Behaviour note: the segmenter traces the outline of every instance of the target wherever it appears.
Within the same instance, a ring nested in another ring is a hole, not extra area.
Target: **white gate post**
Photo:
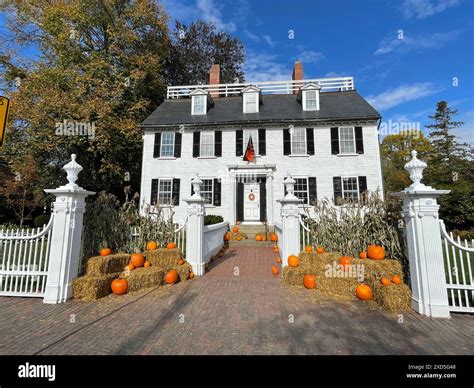
[[[201,197],[201,190],[202,180],[196,175],[191,182],[195,193],[192,196],[185,200],[188,204],[187,211],[186,238],[186,259],[191,265],[195,275],[200,276],[205,273],[205,264],[203,260],[203,236],[205,207],[205,199]]]
[[[48,273],[45,291],[44,303],[56,304],[64,302],[72,297],[72,281],[77,277],[79,264],[79,258],[83,224],[83,216],[85,209],[85,197],[96,193],[87,191],[80,187],[75,183],[82,168],[75,160],[77,155],[71,154],[71,161],[63,167],[67,174],[68,183],[56,189],[48,189],[44,192],[55,194],[56,198],[53,209],[54,215],[52,230]]]
[[[394,195],[403,199],[402,213],[404,217],[406,227],[412,294],[412,308],[421,314],[433,317],[450,317],[441,236],[438,214],[439,207],[436,198],[441,195],[449,193],[449,190],[437,190],[420,182],[423,176],[423,170],[428,166],[417,158],[417,151],[412,151],[412,160],[405,165],[405,169],[410,172],[410,177],[413,182],[410,187]]]
[[[299,205],[302,201],[294,195],[294,190],[295,180],[288,175],[284,181],[285,188],[287,193],[284,198],[278,201],[281,203],[282,231],[282,241],[280,245],[282,253],[282,266],[288,266],[288,258],[290,255],[294,255],[298,256],[300,252],[300,238]]]

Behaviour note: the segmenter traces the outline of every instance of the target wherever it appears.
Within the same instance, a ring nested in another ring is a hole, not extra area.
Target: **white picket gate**
[[[455,239],[452,232],[448,233],[442,220],[440,220],[440,226],[443,249],[446,277],[446,283],[448,296],[449,310],[455,312],[474,312],[474,280],[472,268],[474,267],[473,258],[474,260],[474,240],[469,244],[467,240],[462,241],[459,237]]]
[[[53,213],[47,225],[29,230],[19,229],[14,229],[0,230],[0,296],[6,296],[44,297],[49,265],[49,259],[51,240],[51,235],[54,216]]]

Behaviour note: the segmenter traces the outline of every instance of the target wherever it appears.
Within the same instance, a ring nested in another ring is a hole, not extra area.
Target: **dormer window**
[[[318,84],[313,82],[309,82],[301,87],[300,94],[297,98],[301,101],[303,110],[306,111],[319,111],[320,107],[319,99],[321,86]]]
[[[243,100],[243,113],[259,113],[260,97],[260,89],[252,85],[247,87],[242,90]]]
[[[212,100],[209,95],[207,91],[201,89],[197,89],[190,93],[191,98],[192,96],[191,107],[191,115],[203,115],[207,113],[208,106],[212,105]]]

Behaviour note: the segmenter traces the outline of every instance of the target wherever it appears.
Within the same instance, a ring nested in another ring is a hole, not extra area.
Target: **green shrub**
[[[211,225],[223,222],[224,220],[222,216],[218,215],[214,215],[208,214],[210,215],[205,215],[204,220],[204,225]]]
[[[37,227],[41,227],[45,225],[49,222],[50,218],[50,214],[41,214],[34,218],[34,226]]]

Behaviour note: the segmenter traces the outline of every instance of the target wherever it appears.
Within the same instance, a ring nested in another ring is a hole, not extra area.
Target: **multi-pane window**
[[[305,101],[306,105],[305,109],[308,110],[316,110],[317,108],[317,91],[315,90],[307,90],[309,91],[305,91]]]
[[[291,135],[291,154],[294,155],[304,155],[307,153],[306,150],[306,132],[305,128],[293,128]]]
[[[251,135],[255,154],[259,156],[258,145],[258,130],[256,129],[253,129],[249,130],[244,130],[243,135],[243,143],[244,151],[246,150],[249,140],[249,139]]]
[[[205,157],[214,156],[214,131],[202,131],[200,137],[200,155],[201,157]]]
[[[213,204],[213,179],[202,179],[203,183],[201,187],[201,196],[205,199],[205,203],[208,204]]]
[[[352,127],[340,127],[339,130],[339,135],[340,153],[343,154],[356,153],[354,128]]]
[[[160,156],[163,157],[170,157],[174,156],[174,145],[175,133],[173,132],[163,132],[161,135],[161,145]]]
[[[295,178],[296,183],[295,184],[294,193],[296,197],[302,200],[304,204],[308,204],[308,179],[306,178]]]
[[[343,177],[342,179],[343,198],[346,199],[358,199],[359,195],[357,177]]]
[[[193,114],[204,114],[206,113],[205,108],[206,100],[206,96],[202,95],[203,96],[193,96]]]
[[[161,179],[159,180],[158,193],[158,204],[164,205],[168,205],[171,204],[172,192],[172,179]]]
[[[258,112],[258,93],[245,93],[245,106],[244,113],[253,113]]]

